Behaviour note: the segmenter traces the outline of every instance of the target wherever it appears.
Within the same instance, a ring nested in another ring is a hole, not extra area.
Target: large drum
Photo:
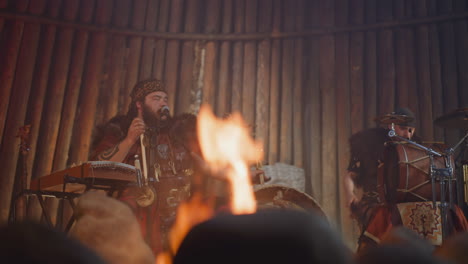
[[[393,142],[388,143],[384,151],[384,159],[378,170],[378,185],[377,187],[381,201],[389,203],[397,203],[427,201],[432,201],[433,191],[430,172],[431,162],[430,156],[422,149],[416,146],[406,142]],[[450,166],[454,169],[454,163],[452,155],[449,160],[445,157],[434,156],[433,161],[434,168],[439,169],[447,168]],[[441,153],[447,148],[444,144],[436,143],[427,143],[422,145],[435,151]],[[435,188],[436,200],[440,202],[440,185],[439,181],[435,181]],[[456,191],[455,180],[451,190]],[[446,188],[446,193],[449,193],[447,183]],[[453,192],[454,202],[456,196]],[[445,200],[449,200],[448,194]]]
[[[269,185],[267,186],[263,186],[259,188],[255,191],[255,195],[257,202],[258,208],[259,210],[266,209],[288,209],[304,211],[313,211],[322,216],[327,218],[324,212],[318,203],[314,198],[307,194],[295,189],[284,186],[278,185]]]

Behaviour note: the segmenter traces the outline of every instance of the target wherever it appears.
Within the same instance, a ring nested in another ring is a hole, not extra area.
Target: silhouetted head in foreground
[[[431,243],[420,236],[412,230],[403,226],[399,226],[392,229],[387,233],[386,233],[382,239],[381,244],[388,245],[398,245],[416,248],[427,253],[429,255],[433,253],[434,247]]]
[[[439,257],[452,263],[457,264],[468,263],[468,232],[463,232],[450,237],[443,243],[441,247],[436,250],[434,254]]]
[[[315,214],[304,213],[299,211],[275,210],[263,210],[254,214],[248,215],[221,215],[194,227],[183,241],[174,259],[174,264],[193,263],[221,263],[225,264],[234,263],[267,263],[271,264],[278,263],[352,263],[352,253],[344,244],[338,234],[330,226],[324,218]]]
[[[374,263],[383,264],[443,264],[443,262],[430,254],[426,250],[422,250],[418,247],[414,247],[408,244],[393,244],[391,245],[380,245],[374,248],[369,249],[361,255],[358,256],[357,260],[359,264],[376,264]]]
[[[92,251],[75,240],[58,231],[50,229],[38,223],[24,222],[22,223],[14,223],[0,228],[0,263],[7,263],[49,264],[62,263],[75,264],[104,264],[105,262]]]

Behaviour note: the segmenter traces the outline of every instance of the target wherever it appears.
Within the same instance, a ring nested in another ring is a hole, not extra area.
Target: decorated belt
[[[170,178],[163,178],[158,182],[154,182],[152,183],[156,191],[158,199],[158,205],[160,210],[175,208],[183,201],[187,200],[190,195],[190,184],[189,180],[185,177],[180,178],[178,177],[174,177]]]

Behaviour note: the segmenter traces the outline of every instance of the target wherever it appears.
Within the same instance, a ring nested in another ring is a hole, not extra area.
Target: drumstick
[[[145,184],[149,183],[148,182],[147,175],[147,169],[146,152],[144,142],[144,134],[141,134],[140,137],[141,150],[142,154],[143,170],[143,175],[145,180]]]
[[[142,177],[141,166],[140,161],[138,155],[135,155],[135,167],[137,170],[137,183],[138,187],[142,187],[142,182],[141,182],[142,180],[141,175]]]

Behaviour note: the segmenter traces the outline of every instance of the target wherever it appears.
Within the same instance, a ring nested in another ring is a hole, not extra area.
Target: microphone
[[[161,115],[170,115],[170,108],[167,106],[163,106],[160,111],[161,111]]]
[[[159,113],[160,119],[160,120],[164,122],[168,120],[169,120],[170,116],[170,110],[168,106],[163,106],[160,110],[160,115]]]

